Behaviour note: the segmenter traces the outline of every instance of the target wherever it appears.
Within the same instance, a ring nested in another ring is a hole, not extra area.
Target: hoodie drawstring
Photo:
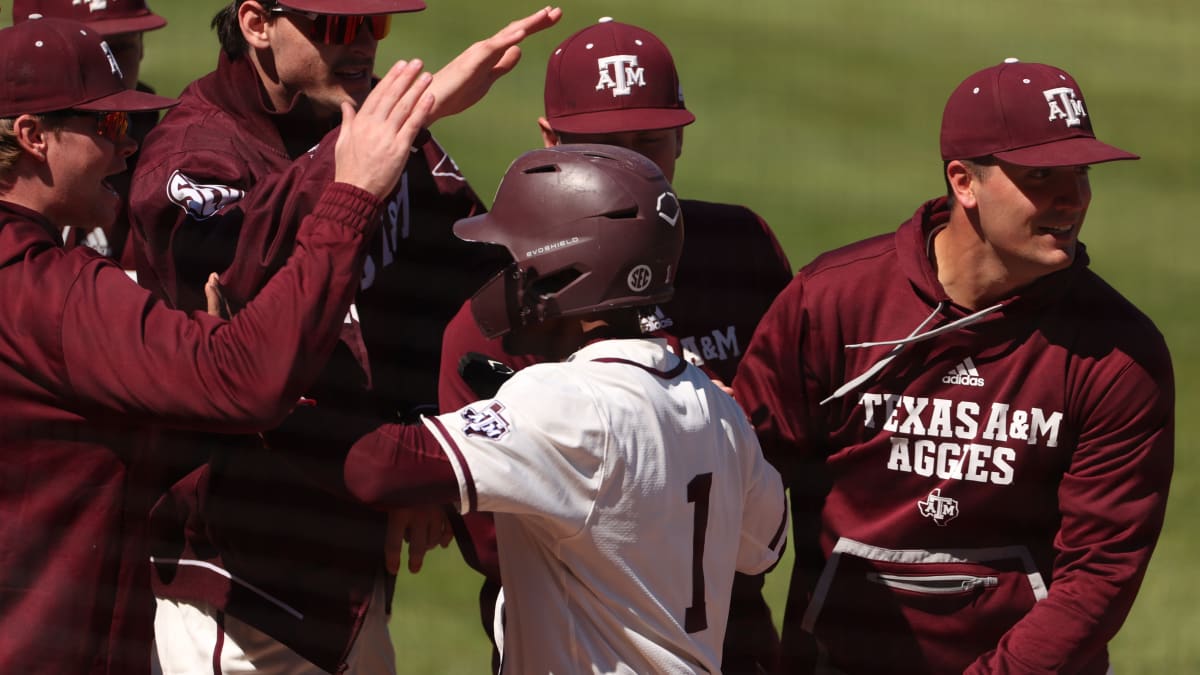
[[[905,338],[893,340],[845,345],[844,349],[856,349],[892,345],[893,349],[886,354],[860,375],[842,385],[831,395],[819,403],[822,405],[842,397],[874,377],[899,355],[905,346],[933,338],[946,333],[977,323],[987,315],[1000,309],[1003,305],[997,304],[923,333],[921,331],[945,308],[946,302],[942,300],[928,317],[924,320]]]

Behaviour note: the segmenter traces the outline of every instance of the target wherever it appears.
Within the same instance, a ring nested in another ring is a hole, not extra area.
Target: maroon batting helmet
[[[472,298],[472,313],[482,332],[491,338],[554,318],[664,302],[674,294],[673,284],[683,243],[683,225],[678,201],[673,189],[656,165],[639,153],[615,146],[578,144],[531,150],[513,161],[501,182],[490,213],[457,221],[453,232],[462,239],[503,245],[511,252],[514,262],[486,283]]]

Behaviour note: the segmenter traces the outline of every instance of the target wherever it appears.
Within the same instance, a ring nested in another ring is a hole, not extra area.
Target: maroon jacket
[[[62,249],[58,228],[35,212],[0,201],[0,486],[0,673],[103,673],[121,675],[149,672],[153,606],[146,562],[145,521],[156,491],[139,428],[152,425],[251,432],[277,425],[311,381],[336,342],[340,320],[353,295],[367,240],[382,204],[374,196],[340,183],[329,188],[302,228],[296,257],[233,322],[173,310],[131,282],[117,264],[87,248]]]
[[[752,211],[740,206],[689,200],[681,201],[686,238],[672,301],[654,309],[653,317],[643,320],[644,332],[666,332],[689,361],[726,383],[732,382],[738,364],[762,315],[793,276],[790,264],[767,224]],[[735,581],[722,668],[729,673],[754,672],[753,663],[774,652],[778,642],[768,607],[761,596],[762,576],[748,577],[739,574]],[[500,339],[486,340],[473,320],[468,302],[448,325],[443,339],[439,401],[441,410],[456,410],[491,393],[477,392],[459,375],[458,364],[463,355],[474,351],[518,370],[544,360],[533,356],[507,354]],[[494,594],[500,579],[494,527],[490,513],[471,513],[454,520],[459,547],[467,563],[489,578],[483,592]],[[480,608],[489,620],[490,602]]]
[[[825,254],[803,269],[763,318],[733,386],[754,422],[768,458],[780,469],[791,492],[796,557],[783,629],[784,659],[780,673],[810,670],[818,642],[832,667],[847,673],[1105,673],[1108,663],[1106,645],[1121,626],[1133,602],[1162,526],[1173,462],[1174,424],[1173,373],[1166,344],[1150,320],[1090,270],[1082,244],[1072,267],[1044,277],[991,308],[972,313],[951,303],[926,252],[928,237],[949,216],[945,198],[926,203],[897,231]]]
[[[267,435],[266,447],[256,438],[172,439],[210,456],[208,464],[182,479],[154,511],[156,592],[162,597],[208,602],[266,632],[325,670],[337,671],[347,655],[377,576],[382,573],[385,516],[350,499],[342,483],[343,455],[359,436],[386,422],[413,419],[417,410],[436,410],[437,357],[442,329],[456,309],[504,261],[496,249],[461,242],[450,232],[454,220],[480,212],[483,207],[450,158],[426,131],[419,136],[398,190],[385,204],[380,235],[371,244],[352,313],[344,326],[343,339],[307,397],[314,402]],[[272,276],[293,249],[295,227],[333,171],[333,145],[338,130],[300,128],[287,114],[269,111],[251,63],[222,57],[216,71],[192,83],[146,141],[131,198],[133,219],[146,245],[139,280],[183,308],[200,306],[205,275],[218,270],[235,311]]]

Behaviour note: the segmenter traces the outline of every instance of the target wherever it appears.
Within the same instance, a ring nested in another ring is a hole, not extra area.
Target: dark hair
[[[238,20],[238,9],[245,0],[234,0],[214,15],[210,25],[217,33],[221,48],[231,60],[236,60],[245,55],[248,49],[248,45],[242,33]],[[270,9],[278,4],[277,0],[257,0],[266,9]]]
[[[989,155],[974,158],[957,160],[963,163],[972,174],[977,178],[982,178],[982,167],[995,165],[999,162],[994,156]],[[947,173],[948,164],[953,160],[945,160],[943,164],[943,169],[942,174],[946,187],[949,206],[954,206],[955,200],[954,193],[951,187]]]

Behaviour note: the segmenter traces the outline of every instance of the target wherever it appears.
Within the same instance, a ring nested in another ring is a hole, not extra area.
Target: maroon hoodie
[[[418,410],[436,411],[437,361],[443,328],[460,304],[504,262],[501,249],[463,242],[452,235],[451,224],[484,208],[449,156],[427,132],[421,132],[395,194],[385,200],[379,236],[372,240],[353,308],[334,354],[307,396],[316,405],[304,407],[264,438],[172,438],[171,444],[197,449],[210,461],[175,485],[154,511],[154,579],[159,597],[208,603],[262,630],[325,670],[335,673],[344,663],[383,565],[384,514],[360,505],[346,493],[342,479],[343,456],[357,438],[382,424],[413,418]],[[333,147],[338,131],[298,123],[289,112],[269,111],[254,67],[245,59],[231,61],[222,55],[217,70],[191,84],[147,139],[135,177],[130,207],[145,249],[138,279],[180,307],[200,307],[206,274],[218,270],[235,310],[254,296],[293,250],[297,225],[333,172]]]
[[[759,432],[764,450],[791,489],[796,554],[783,630],[784,659],[779,672],[806,672],[819,651],[830,666],[847,673],[1104,673],[1108,667],[1107,644],[1120,628],[1134,600],[1162,526],[1173,462],[1174,402],[1172,366],[1164,340],[1150,320],[1090,270],[1082,244],[1071,267],[1038,280],[992,307],[971,313],[953,304],[940,284],[925,248],[933,229],[949,219],[945,198],[924,204],[899,230],[825,254],[803,269],[763,319],[735,379],[734,388]]]
[[[173,310],[131,281],[116,263],[87,248],[63,249],[57,227],[37,213],[0,201],[0,487],[0,673],[102,673],[117,675],[149,672],[153,607],[146,563],[145,522],[149,505],[157,495],[141,429],[149,425],[251,432],[276,426],[311,382],[335,344],[381,204],[375,197],[346,184],[329,187],[301,230],[295,257],[232,322]]]

